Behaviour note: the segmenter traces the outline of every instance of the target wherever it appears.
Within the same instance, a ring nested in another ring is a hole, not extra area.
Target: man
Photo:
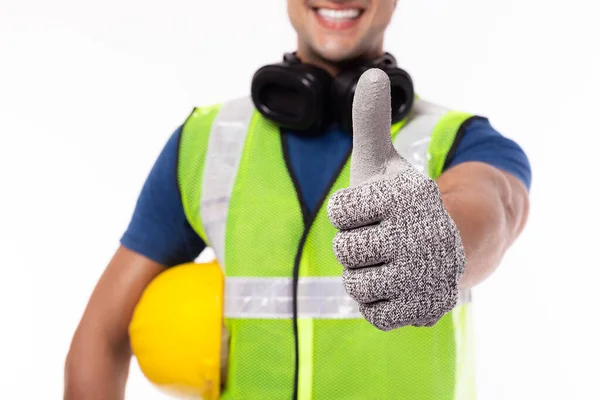
[[[209,243],[226,274],[226,322],[231,333],[230,366],[223,398],[240,399],[449,399],[474,397],[471,359],[469,349],[469,289],[489,276],[525,225],[531,174],[527,158],[517,144],[496,132],[487,119],[449,110],[413,98],[409,80],[383,52],[383,37],[397,3],[392,0],[360,0],[355,2],[288,0],[289,17],[299,37],[296,55],[288,55],[286,63],[267,70],[278,75],[277,82],[263,72],[255,77],[252,99],[240,99],[217,106],[196,109],[168,141],[148,177],[121,245],[95,288],[66,358],[66,399],[123,399],[131,354],[127,332],[132,312],[145,286],[165,268],[194,260]],[[356,76],[367,70],[356,87],[351,123],[342,87],[353,90]],[[292,80],[305,73],[297,92],[286,87],[285,74]],[[257,300],[243,305],[233,301],[242,292]],[[337,96],[322,88],[331,75]],[[278,307],[268,300],[282,300]]]

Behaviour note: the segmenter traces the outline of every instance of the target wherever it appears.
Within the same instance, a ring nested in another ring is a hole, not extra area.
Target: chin
[[[357,47],[343,41],[333,40],[314,45],[312,50],[323,59],[330,62],[335,63],[343,62],[360,56],[360,52]]]

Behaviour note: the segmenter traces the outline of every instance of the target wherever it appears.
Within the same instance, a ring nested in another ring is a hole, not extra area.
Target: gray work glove
[[[353,106],[353,147],[350,176],[350,187],[336,192],[328,202],[328,215],[331,223],[340,230],[335,236],[333,247],[336,258],[344,267],[342,276],[345,288],[349,295],[359,303],[359,309],[365,319],[378,329],[386,331],[405,326],[432,326],[445,314],[454,308],[458,299],[458,282],[464,271],[466,261],[459,231],[444,207],[438,187],[433,180],[419,172],[398,153],[393,146],[390,133],[391,119],[390,82],[386,74],[378,69],[370,69],[361,76],[356,89]]]

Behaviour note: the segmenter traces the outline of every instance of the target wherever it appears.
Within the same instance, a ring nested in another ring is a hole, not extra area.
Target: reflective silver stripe
[[[271,319],[292,318],[293,303],[292,290],[293,280],[289,278],[244,278],[228,277],[225,283],[225,316],[229,318],[266,318]],[[308,277],[298,279],[298,317],[329,319],[351,319],[362,318],[356,302],[348,296],[344,288],[340,277]],[[460,292],[458,306],[470,301],[470,292]]]
[[[254,107],[249,96],[225,103],[219,111],[213,122],[207,147],[207,154],[205,163],[200,211],[203,225],[209,241],[221,266],[225,266],[224,262],[225,246],[225,230],[230,198],[243,150],[250,121],[254,111]]]
[[[422,100],[416,100],[411,113],[407,122],[396,136],[394,141],[394,145],[398,152],[418,170],[423,174],[427,174],[427,168],[429,160],[429,155],[428,150],[431,137],[434,128],[440,119],[448,110],[444,108]]]
[[[291,318],[293,309],[292,288],[293,280],[289,278],[235,278],[231,277],[226,279],[225,288],[225,316],[232,318]],[[340,278],[332,277],[324,278],[299,278],[298,283],[298,317],[326,318],[359,318],[358,305],[346,293]]]
[[[472,302],[472,294],[470,289],[465,289],[467,290],[459,290],[459,296],[457,304],[457,306]]]

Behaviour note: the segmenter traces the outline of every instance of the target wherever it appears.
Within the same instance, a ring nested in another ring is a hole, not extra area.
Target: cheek
[[[288,16],[290,21],[292,25],[296,31],[304,30],[304,24],[302,16],[303,7],[297,3],[299,1],[289,0],[288,3]]]
[[[383,27],[387,27],[390,23],[394,12],[393,4],[386,4],[386,6],[379,9],[374,17],[373,24],[377,26]]]

